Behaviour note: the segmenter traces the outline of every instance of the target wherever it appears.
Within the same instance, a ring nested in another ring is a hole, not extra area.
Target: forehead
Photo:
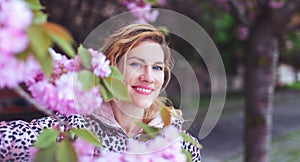
[[[164,52],[160,44],[157,43],[152,41],[144,41],[130,51],[129,52],[127,56],[127,60],[131,59],[140,58],[144,60],[148,63],[163,62],[164,60]]]

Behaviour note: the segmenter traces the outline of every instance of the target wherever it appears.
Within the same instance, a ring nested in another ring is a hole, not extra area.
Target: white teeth
[[[137,90],[142,92],[149,93],[151,92],[151,90],[143,88],[138,88],[140,87],[136,88]]]

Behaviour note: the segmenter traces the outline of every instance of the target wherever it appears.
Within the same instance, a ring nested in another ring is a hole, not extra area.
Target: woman
[[[100,51],[103,52],[110,61],[111,65],[117,66],[124,76],[124,82],[127,87],[132,101],[111,100],[110,102],[104,103],[90,115],[83,116],[77,115],[70,115],[68,118],[60,117],[74,127],[87,128],[96,133],[103,142],[103,146],[109,150],[119,152],[125,151],[127,141],[131,139],[139,139],[141,135],[141,129],[135,122],[144,122],[151,126],[162,128],[165,127],[159,114],[162,106],[164,102],[163,98],[157,96],[168,83],[170,79],[171,59],[171,55],[163,34],[153,26],[146,24],[133,24],[124,27],[117,31],[109,37]],[[14,121],[0,124],[0,142],[1,148],[0,159],[26,161],[29,155],[29,149],[37,138],[38,134],[42,129],[50,127],[58,121],[50,117],[45,117],[28,123],[21,121]],[[200,150],[195,146],[187,142],[183,142],[182,147],[191,153],[193,161],[200,161]],[[172,115],[171,120],[171,124],[175,126],[180,130],[183,122],[179,114],[174,108],[169,108]]]

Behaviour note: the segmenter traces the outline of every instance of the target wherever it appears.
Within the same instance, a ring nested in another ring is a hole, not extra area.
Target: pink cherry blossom
[[[138,0],[131,2],[127,2],[123,4],[130,10],[131,14],[135,16],[137,18],[136,23],[144,23],[153,22],[157,19],[159,12],[156,10],[152,10],[152,4],[150,3],[146,3],[142,0]]]
[[[239,25],[238,30],[237,36],[239,40],[246,40],[247,39],[249,35],[249,31],[248,27],[244,26],[240,26]]]
[[[34,78],[37,74],[40,68],[39,64],[37,62],[34,58],[35,57],[31,56],[26,60],[25,61],[19,60],[12,56],[6,55],[0,55],[0,78],[2,78],[0,81],[0,88],[8,87],[6,88],[12,88],[23,82],[28,82]]]
[[[166,0],[157,0],[159,6],[163,6],[167,4]]]
[[[0,25],[0,55],[11,55],[16,54],[25,50],[28,45],[29,41],[28,37],[25,32],[26,31],[16,30],[12,29],[14,28],[2,28],[2,30]]]
[[[67,116],[73,114],[89,114],[96,108],[100,107],[102,103],[102,99],[98,87],[95,87],[87,91],[83,91],[81,82],[78,79],[78,74],[74,72],[68,72],[70,73],[63,74],[56,80],[52,83],[46,80],[41,81],[31,85],[29,89],[34,99],[43,106]]]
[[[52,84],[46,81],[47,80],[43,80],[32,85],[27,89],[31,92],[32,96],[41,106],[48,107],[56,108],[58,100],[57,91],[56,87]]]
[[[280,1],[276,0],[277,1],[272,0],[269,2],[269,7],[274,8],[272,9],[277,9],[282,8],[285,4],[286,3],[282,0],[278,0]]]
[[[74,143],[73,144],[73,145],[78,156],[91,156],[93,155],[95,146],[94,146],[88,142],[80,138],[76,139]]]
[[[52,48],[48,48],[50,49],[48,50],[53,59],[54,62],[53,65],[52,79],[56,80],[58,78],[64,73],[71,72],[77,72],[83,69],[80,68],[81,60],[76,59],[79,58],[78,56],[73,59],[68,59],[66,56],[59,53],[56,53]]]
[[[139,161],[148,161],[146,162],[155,161],[161,161],[159,162],[167,161],[171,161],[175,162],[186,161],[186,156],[182,153],[181,144],[182,138],[176,128],[172,126],[168,126],[170,127],[167,127],[163,130],[162,135],[156,137],[146,142],[141,142],[133,140],[128,141],[128,151],[125,153],[129,153],[125,157],[127,161],[134,161],[135,159],[139,159]]]
[[[110,65],[110,61],[108,60],[106,60],[106,58],[104,54],[100,52],[98,52],[90,48],[90,49],[87,50],[91,53],[92,57],[91,62],[92,70],[95,75],[101,77],[99,78],[103,78],[109,76],[111,72]]]
[[[31,23],[32,19],[33,16],[31,11],[25,2],[20,0],[0,0],[0,51],[0,55],[11,55],[16,54],[24,50],[28,45],[29,40],[25,32],[27,28]]]
[[[22,0],[0,0],[0,10],[1,14],[0,19],[0,24],[4,25],[4,27],[16,29],[14,30],[23,30],[27,28],[31,23],[33,16],[33,15],[28,5]]]
[[[30,153],[30,157],[29,161],[32,162],[34,162],[36,154],[37,154],[39,150],[38,149],[34,147],[30,147],[29,151]]]

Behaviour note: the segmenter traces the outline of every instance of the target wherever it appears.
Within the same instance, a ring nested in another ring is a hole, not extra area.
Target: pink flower
[[[163,6],[167,4],[166,0],[157,0],[158,4],[158,5]]]
[[[127,162],[129,161],[125,161],[124,156],[127,156],[125,155],[124,155],[121,153],[106,151],[102,151],[101,154],[101,156],[94,159],[94,162]]]
[[[239,26],[238,28],[238,32],[237,36],[239,40],[244,40],[248,39],[249,34],[249,30],[248,27],[244,26]]]
[[[110,61],[108,60],[106,60],[106,58],[104,54],[100,52],[98,52],[90,48],[90,49],[87,50],[91,53],[92,57],[91,62],[92,70],[95,75],[100,77],[101,78],[107,77],[109,76],[111,72],[110,65]]]
[[[53,59],[54,63],[53,64],[53,71],[52,76],[55,81],[60,75],[62,75],[64,73],[71,72],[75,72],[80,71],[80,64],[76,63],[78,62],[78,60],[74,60],[78,58],[79,57],[75,57],[75,59],[68,59],[66,56],[59,53],[57,53],[51,48],[48,49],[48,50]],[[78,63],[81,63],[81,59],[80,62]]]
[[[12,88],[23,82],[27,82],[33,79],[36,75],[40,68],[39,64],[37,63],[35,59],[31,56],[25,61],[23,61],[19,60],[12,56],[6,55],[0,55],[0,78],[2,78],[0,81],[0,88],[5,88],[3,87]]]
[[[12,28],[15,30],[25,30],[31,23],[33,16],[33,15],[28,5],[24,1],[20,0],[1,0],[0,9],[1,14],[0,19],[0,25],[8,28]]]
[[[280,1],[276,0],[276,1],[273,0],[269,2],[269,7],[274,9],[278,9],[283,7],[285,4],[286,3],[282,0],[278,0]]]
[[[103,101],[100,93],[100,89],[97,87],[95,87],[90,90],[80,94],[75,94],[74,99],[75,108],[77,113],[82,114],[91,114],[95,108],[99,108],[101,105]]]
[[[87,91],[83,91],[81,82],[78,79],[78,74],[74,72],[63,74],[56,80],[52,83],[46,80],[43,80],[29,86],[29,89],[34,99],[43,106],[67,116],[73,114],[89,114],[96,108],[100,107],[102,103],[102,99],[101,97],[99,88],[95,87]]]
[[[34,99],[40,104],[45,107],[56,108],[58,100],[57,91],[56,87],[52,84],[48,82],[45,80],[38,82],[30,86],[28,89],[31,93]]]
[[[34,57],[34,56],[30,55],[24,63],[24,68],[22,73],[24,77],[22,80],[28,85],[36,79],[40,79],[39,80],[44,79],[44,73],[43,73],[39,63],[38,62]]]
[[[156,10],[151,11],[152,4],[150,3],[145,3],[145,2],[140,0],[140,1],[131,2],[125,3],[126,7],[130,10],[131,14],[135,16],[137,18],[136,23],[142,23],[153,22],[157,19],[159,12]]]
[[[28,37],[25,32],[26,31],[16,30],[15,30],[11,28],[1,29],[1,26],[0,28],[0,54],[3,55],[11,55],[16,54],[25,50],[28,45],[29,41]]]
[[[37,154],[39,150],[38,149],[34,147],[30,147],[29,151],[30,153],[30,160],[28,161],[33,162],[34,162],[36,154]]]
[[[159,161],[161,162],[166,161],[170,161],[177,162],[186,161],[186,157],[182,152],[181,144],[182,138],[179,133],[177,129],[173,126],[168,126],[170,127],[167,127],[163,130],[162,135],[156,137],[146,142],[141,142],[133,140],[128,141],[128,149],[127,153],[125,157],[127,161],[135,161],[135,159],[139,159],[139,161]]]
[[[29,41],[26,32],[27,27],[31,24],[32,19],[33,15],[32,15],[31,11],[25,2],[20,0],[1,0],[0,7],[0,54],[3,55],[11,55],[16,54],[24,50],[27,46]]]
[[[94,147],[96,147],[86,141],[80,138],[78,138],[73,144],[74,147],[78,156],[92,156],[94,152]]]

